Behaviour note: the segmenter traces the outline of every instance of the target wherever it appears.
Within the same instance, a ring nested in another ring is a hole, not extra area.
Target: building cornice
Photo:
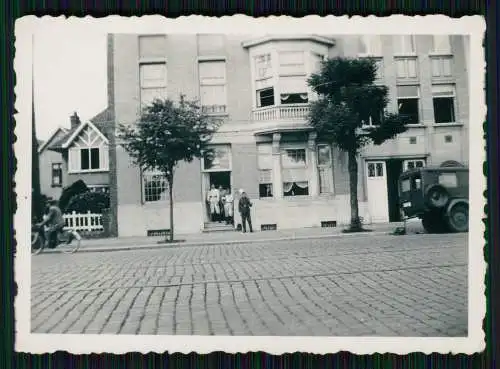
[[[241,45],[245,48],[249,48],[257,46],[265,43],[279,41],[312,41],[318,43],[324,44],[328,46],[335,46],[335,40],[326,37],[315,35],[269,35],[257,39],[253,39],[248,41],[244,41]]]

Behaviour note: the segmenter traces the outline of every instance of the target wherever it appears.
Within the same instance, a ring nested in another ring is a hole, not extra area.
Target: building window
[[[271,60],[271,54],[264,54],[256,57],[255,58],[255,64],[256,80],[271,78],[273,75],[272,65]]]
[[[394,36],[394,53],[396,54],[403,55],[414,54],[416,53],[415,40],[413,35],[396,35],[398,36]]]
[[[81,170],[94,170],[101,169],[100,166],[100,152],[99,148],[83,148],[81,149],[80,150],[80,154]]]
[[[452,143],[453,139],[453,136],[451,135],[446,135],[445,138],[445,143]]]
[[[285,149],[282,154],[282,168],[283,190],[283,194],[285,197],[298,196],[304,196],[309,194],[309,185],[307,173],[306,149]]]
[[[53,163],[52,166],[52,187],[62,187],[62,163]]]
[[[450,35],[433,35],[433,53],[440,54],[451,54],[451,48]]]
[[[279,52],[279,76],[288,76],[305,75],[306,71],[305,72],[304,54],[303,50],[298,52],[294,51],[295,52]]]
[[[280,77],[279,81],[280,93],[280,104],[303,104],[308,102],[307,84],[306,81],[305,76],[288,76],[286,77]]]
[[[226,68],[225,61],[203,61],[199,63],[199,70],[200,90],[202,110],[206,113],[225,113],[226,111],[227,98],[226,91]]]
[[[272,171],[273,167],[272,152],[272,144],[257,144],[258,159],[259,181],[259,197],[264,198],[273,197],[273,180]]]
[[[272,87],[263,89],[257,91],[257,107],[261,107],[272,106],[274,105],[274,89],[275,88]]]
[[[423,159],[418,159],[414,160],[404,160],[403,163],[403,171],[405,171],[417,168],[421,168],[425,167],[425,160]]]
[[[168,186],[165,174],[159,171],[145,171],[142,173],[143,189],[143,196],[144,202],[150,202],[167,201],[167,190]]]
[[[219,145],[212,147],[211,155],[205,154],[203,160],[203,171],[231,171],[231,149],[229,145]]]
[[[91,192],[98,193],[108,194],[109,192],[109,186],[107,185],[88,185],[88,187]]]
[[[382,48],[381,37],[378,35],[364,35],[360,37],[360,54],[365,55],[378,56],[382,56]]]
[[[140,65],[140,98],[141,106],[149,105],[156,99],[162,99],[166,98],[167,76],[166,63],[149,63]]]
[[[452,57],[450,56],[444,56],[442,57],[433,57],[431,58],[432,68],[432,77],[437,78],[442,78],[451,77],[452,75]]]
[[[331,145],[322,144],[317,146],[317,159],[318,163],[319,183],[319,193],[324,194],[333,193],[333,183],[332,164],[332,160]]]
[[[419,90],[418,86],[414,85],[409,85],[407,86],[397,86],[398,106],[398,113],[403,116],[407,118],[409,124],[419,124]]]
[[[140,35],[139,38],[139,55],[141,59],[166,58],[166,35]]]
[[[455,109],[454,105],[455,97],[454,85],[433,85],[432,88],[433,97],[434,117],[435,123],[454,123],[456,119],[455,118]]]
[[[396,65],[397,79],[413,79],[417,78],[417,59],[413,57],[409,58],[401,58],[399,57],[395,59]]]

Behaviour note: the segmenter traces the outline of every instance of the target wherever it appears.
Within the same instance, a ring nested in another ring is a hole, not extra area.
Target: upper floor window
[[[423,159],[415,159],[411,160],[404,160],[403,163],[403,171],[405,171],[417,168],[421,168],[425,167],[425,160]]]
[[[273,197],[273,172],[272,149],[272,144],[257,144],[258,158],[259,182],[259,198]]]
[[[148,63],[140,65],[140,96],[141,106],[148,105],[152,103],[154,99],[162,99],[166,98],[167,82],[167,74],[166,63]]]
[[[394,53],[397,54],[401,55],[414,54],[416,53],[415,40],[414,36],[412,35],[396,35],[398,36],[394,36]]]
[[[109,152],[107,144],[101,136],[88,126],[87,128],[83,130],[78,138],[70,149],[68,154],[69,172],[77,173],[80,172],[105,171],[109,169]]]
[[[139,38],[139,55],[141,59],[145,59],[166,58],[166,35],[140,35]]]
[[[270,78],[273,76],[273,72],[271,60],[271,54],[264,54],[255,57],[255,79],[258,80],[263,79]]]
[[[431,56],[432,70],[432,78],[447,78],[452,76],[452,56]]]
[[[214,61],[203,61],[199,63],[199,73],[200,85],[201,105],[205,113],[225,113],[226,111],[227,98],[226,91],[226,70],[225,61],[218,60]]]
[[[453,85],[433,85],[432,88],[433,101],[434,113],[434,119],[435,123],[454,123],[456,119],[455,118],[455,90]]]
[[[304,55],[304,51],[290,51],[286,52],[279,52],[279,72],[280,76],[299,75],[305,75],[306,71],[305,70]]]
[[[382,56],[382,48],[381,37],[378,35],[364,35],[360,37],[360,54],[376,56]]]
[[[442,54],[450,54],[451,52],[451,48],[450,35],[433,35],[433,50],[431,50],[435,53]]]
[[[205,155],[202,162],[204,171],[231,171],[231,146],[227,145],[216,145],[212,147],[213,151],[210,155]]]
[[[317,146],[318,175],[319,175],[319,194],[332,193],[333,191],[333,181],[332,164],[332,160],[331,145],[321,144]]]
[[[62,187],[62,175],[63,177],[62,170],[62,163],[52,163],[52,187]]]
[[[395,60],[396,64],[397,78],[400,79],[417,79],[417,59],[414,57],[408,57],[404,58],[398,57]]]
[[[308,101],[307,84],[306,79],[302,76],[289,76],[285,77],[280,77],[279,83],[280,91],[280,104],[290,104],[307,103]]]
[[[398,113],[408,118],[408,124],[420,124],[419,113],[419,87],[415,85],[410,85],[408,86],[397,86],[397,93]]]

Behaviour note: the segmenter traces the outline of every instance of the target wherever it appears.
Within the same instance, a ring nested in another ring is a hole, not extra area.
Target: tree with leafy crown
[[[175,169],[180,162],[191,162],[196,158],[213,155],[213,150],[209,147],[209,143],[218,127],[218,123],[202,112],[201,108],[196,101],[189,101],[181,94],[179,103],[168,99],[155,99],[151,104],[144,107],[136,124],[131,126],[119,125],[119,138],[123,141],[122,145],[137,165],[143,170],[156,170],[162,172],[165,178],[169,195],[170,221],[169,243],[174,241],[173,189]]]
[[[319,139],[332,143],[347,154],[350,190],[350,202],[351,212],[350,227],[345,231],[352,232],[364,231],[359,215],[357,187],[358,183],[358,154],[363,147],[369,144],[379,145],[388,140],[407,130],[407,117],[385,111],[388,103],[388,87],[374,84],[376,80],[377,66],[375,60],[368,58],[353,59],[345,58],[333,58],[322,62],[320,72],[311,75],[307,82],[319,98],[312,102],[309,117],[310,124],[315,128]]]

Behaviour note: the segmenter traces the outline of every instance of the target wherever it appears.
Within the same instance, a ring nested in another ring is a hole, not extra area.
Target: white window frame
[[[224,57],[224,59],[218,58],[208,59],[198,60],[198,70],[199,82],[200,102],[206,114],[213,114],[217,115],[222,114],[226,114],[227,110],[227,82],[226,61]],[[203,105],[202,91],[203,87],[211,87],[210,86],[223,87],[223,104]],[[223,64],[223,75],[220,80],[214,81],[209,81],[203,80],[200,71],[201,66],[204,64],[209,64],[211,63],[219,63]]]
[[[333,168],[333,160],[332,145],[321,143],[316,145],[316,153],[318,172],[318,193],[321,195],[325,195],[334,194]],[[329,147],[329,159],[327,164],[320,164],[319,159],[319,151],[321,147]],[[328,183],[329,191],[322,192],[321,183],[321,172],[325,170],[328,175]]]
[[[140,62],[139,65],[139,94],[140,106],[143,107],[151,103],[153,101],[145,102],[143,100],[143,96],[145,91],[155,91],[153,90],[162,91],[155,97],[162,98],[167,98],[167,90],[168,72],[167,65],[165,61],[157,62]],[[143,86],[143,68],[153,65],[163,66],[164,70],[165,78],[162,80],[158,80],[158,84],[156,85]]]
[[[438,85],[440,84],[436,85],[433,85],[432,88],[433,110],[433,115],[434,123],[437,125],[455,124],[457,119],[457,107],[456,90],[455,85],[451,84],[446,84]],[[455,122],[447,122],[439,123],[435,122],[434,100],[434,98],[452,98],[454,113]],[[434,88],[441,87],[445,86],[449,87],[449,92],[447,95],[446,93],[442,95],[435,95]]]
[[[63,186],[63,163],[61,162],[53,162],[55,163],[51,163],[51,187],[58,187],[58,188]],[[54,180],[57,176],[54,176],[54,171],[57,170],[59,171],[59,176],[60,180],[59,183],[55,183]],[[57,168],[54,167],[58,166],[57,167]]]
[[[394,62],[395,60],[396,68],[396,78],[399,80],[417,80],[419,77],[419,73],[418,62],[417,57],[404,57],[396,56]],[[400,76],[399,73],[398,63],[403,63],[404,72],[404,76]],[[415,73],[414,76],[410,76],[410,63],[414,63],[414,69]]]
[[[421,106],[420,87],[419,85],[407,85],[410,86],[415,86],[417,89],[417,94],[414,96],[409,96],[411,95],[405,96],[399,96],[398,92],[396,91],[397,97],[396,95],[396,100],[398,104],[399,105],[399,100],[412,99],[418,99],[418,112],[419,122],[415,123],[407,123],[410,125],[417,125],[421,124],[422,118]],[[403,85],[399,86],[396,87],[406,87]],[[399,106],[398,107],[398,114],[399,112]]]
[[[266,52],[261,54],[253,56],[253,65],[255,73],[255,81],[265,80],[274,77],[273,58],[273,53],[269,52]],[[259,63],[256,61],[260,58],[263,58],[268,59],[264,64],[268,66],[264,68],[259,68]],[[262,76],[260,75],[260,71],[261,69],[265,69],[270,74],[266,74]]]
[[[257,155],[258,157],[257,166],[259,173],[259,199],[271,199],[275,197],[275,189],[276,187],[274,183],[275,175],[274,177],[273,166],[272,143],[258,143],[257,146]],[[260,185],[271,185],[271,196],[260,197]],[[270,163],[269,167],[262,167],[260,163],[260,158],[264,156],[270,158]],[[270,173],[270,181],[262,181],[261,173],[263,172]],[[265,147],[270,152],[263,152],[262,147]]]
[[[359,52],[358,55],[360,57],[382,57],[383,54],[382,49],[382,44],[381,35],[361,35],[359,42],[363,44],[366,50],[365,52]],[[378,48],[373,45],[378,45],[379,50],[375,50]]]
[[[431,64],[431,74],[433,79],[446,78],[452,78],[453,74],[453,56],[443,55],[445,56],[430,56]],[[445,63],[448,63],[449,67],[449,74],[446,73]],[[439,71],[436,73],[436,69]]]
[[[309,168],[309,156],[307,147],[301,146],[286,146],[281,148],[281,153],[280,157],[281,165],[281,171],[289,169],[291,170],[296,169],[303,169],[305,173],[308,191],[308,195],[302,195],[286,196],[284,192],[284,184],[290,182],[285,182],[284,178],[282,173],[282,187],[283,197],[286,198],[307,197],[311,196],[311,190],[310,188],[311,182],[309,178],[310,177]],[[283,157],[287,155],[287,152],[293,150],[304,150],[304,159],[305,159],[303,164],[297,164],[289,163],[289,165],[285,165]],[[297,182],[302,182],[301,180]]]
[[[412,56],[416,55],[416,40],[415,35],[395,35],[393,40],[394,50],[394,55],[403,56]],[[405,45],[405,40],[408,40],[408,37],[410,40],[410,45]],[[402,50],[398,50],[396,46],[398,43]],[[406,46],[410,46],[409,48]]]
[[[417,163],[422,163],[422,167],[426,167],[426,161],[423,157],[422,159],[412,159],[404,160],[403,163],[403,172],[407,171],[410,163],[413,163],[413,168],[417,168]]]
[[[104,172],[109,171],[109,147],[102,134],[96,132],[88,125],[87,128],[81,132],[78,138],[74,141],[72,146],[68,149],[68,173],[72,174],[77,173],[87,173]],[[91,169],[91,149],[99,149],[99,168]],[[81,150],[88,150],[89,160],[89,169],[82,169],[81,156]],[[92,139],[91,132],[95,132],[95,135]]]
[[[281,161],[281,165],[283,169],[308,168],[308,152],[307,148],[303,147],[283,147],[281,150],[281,156],[282,160]],[[294,150],[302,150],[304,151],[304,155],[305,161],[304,159],[304,164],[294,164],[290,163],[290,165],[285,165],[283,158],[288,153],[286,152],[291,151]]]
[[[164,173],[158,170],[141,170],[141,182],[142,202],[145,204],[160,203],[169,202],[168,195],[169,197],[168,190],[168,183]],[[155,200],[147,199],[151,197],[146,193],[147,190],[146,185],[147,179],[153,180],[155,176],[156,177],[161,177],[162,185],[165,189],[160,195],[159,199]]]

